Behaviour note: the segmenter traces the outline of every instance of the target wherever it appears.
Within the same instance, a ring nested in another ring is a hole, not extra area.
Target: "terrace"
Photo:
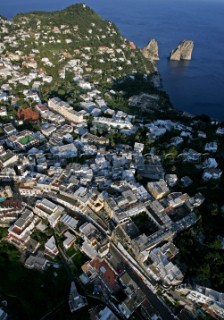
[[[34,140],[34,138],[32,136],[28,135],[24,137],[20,139],[19,138],[19,142],[23,145],[26,145]]]

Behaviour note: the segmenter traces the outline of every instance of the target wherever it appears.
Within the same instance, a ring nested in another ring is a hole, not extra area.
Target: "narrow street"
[[[163,320],[174,320],[175,318],[176,317],[172,314],[171,313],[167,306],[161,300],[156,294],[152,292],[149,288],[139,277],[133,270],[131,268],[127,270],[128,273],[138,285],[145,294],[147,298],[152,305],[160,314]]]
[[[171,312],[166,305],[158,296],[158,295],[151,290],[137,273],[132,266],[132,265],[120,252],[114,245],[113,247],[116,251],[116,252],[120,257],[121,261],[123,261],[127,267],[127,271],[130,276],[137,284],[146,296],[146,297],[152,305],[159,313],[161,316],[163,320],[175,320],[176,318]]]

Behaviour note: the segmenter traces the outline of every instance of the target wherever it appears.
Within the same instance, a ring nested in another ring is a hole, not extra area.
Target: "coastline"
[[[163,79],[163,85],[177,109],[192,113],[196,110],[196,114],[206,114],[215,119],[222,121],[224,120],[223,105],[224,97],[221,85],[224,77],[224,69],[220,66],[224,65],[223,59],[224,55],[223,48],[220,41],[220,35],[223,34],[223,27],[222,20],[220,16],[221,8],[221,4],[215,3],[206,3],[202,1],[203,5],[201,8],[200,1],[196,1],[189,4],[175,3],[177,14],[175,14],[163,0],[148,2],[142,0],[136,11],[133,11],[134,1],[130,0],[130,5],[128,8],[120,6],[111,6],[100,0],[96,2],[88,0],[86,2],[104,17],[116,23],[121,31],[127,38],[132,39],[140,48],[147,42],[149,38],[155,37],[159,43],[161,54],[161,60],[159,63],[159,70]],[[170,51],[177,45],[180,40],[185,38],[193,38],[197,44],[193,58],[188,68],[181,66],[179,68],[167,63],[165,59]],[[43,2],[38,5],[38,9],[47,10],[51,10],[60,9],[62,5],[56,2],[50,6],[50,0],[45,3]],[[192,17],[192,24],[188,17],[192,7],[196,13],[199,6],[201,14],[195,19],[195,14]],[[19,12],[23,11],[22,3],[15,11]],[[212,58],[210,57],[209,47],[213,47]],[[174,21],[181,26],[174,29]],[[210,46],[207,46],[207,38],[210,38]],[[24,10],[33,10],[28,8],[24,4]],[[68,0],[64,6],[69,5],[70,1]],[[183,15],[183,8],[185,9],[186,15]],[[216,21],[212,18],[216,15]],[[131,27],[134,21],[135,27]]]
[[[167,91],[163,91],[163,80],[157,66],[144,59],[139,48],[130,48],[130,42],[123,38],[114,24],[104,20],[84,4],[69,7],[59,13],[36,13],[19,15],[12,25],[0,20],[0,26],[5,33],[1,63],[5,67],[0,69],[4,77],[0,92],[3,102],[0,131],[1,138],[0,171],[4,187],[0,188],[4,201],[0,203],[0,222],[9,217],[0,233],[3,240],[1,251],[4,258],[0,264],[4,272],[9,264],[9,273],[2,272],[1,288],[4,293],[10,286],[17,296],[26,301],[26,309],[41,307],[35,315],[39,318],[50,309],[42,301],[48,296],[52,307],[61,300],[69,302],[71,313],[77,308],[71,302],[74,294],[84,307],[83,297],[101,291],[99,298],[124,319],[125,313],[122,305],[129,306],[132,296],[134,309],[130,309],[130,315],[139,309],[142,302],[153,294],[157,300],[164,302],[165,314],[158,302],[150,298],[158,314],[162,313],[162,317],[172,319],[181,312],[177,298],[168,302],[166,294],[178,293],[182,283],[189,279],[220,292],[224,289],[222,275],[224,261],[221,252],[219,236],[223,235],[224,204],[222,195],[224,165],[223,158],[224,126],[205,115],[194,115],[174,107]],[[36,307],[30,294],[30,272],[25,267],[39,271],[34,288],[44,288],[33,292],[38,298]],[[115,294],[121,283],[122,300],[111,299],[111,293]],[[68,295],[70,282],[79,277],[76,288]],[[20,283],[14,288],[15,282],[24,280],[24,295],[19,295]],[[11,276],[17,265],[21,275],[18,280]],[[48,280],[52,286],[49,292],[57,294],[56,298],[48,293]],[[22,263],[17,249],[24,253]],[[10,204],[13,209],[8,212],[4,207]],[[113,245],[118,251],[118,255],[114,257]],[[140,301],[135,306],[136,292]],[[211,263],[218,259],[218,265]]]

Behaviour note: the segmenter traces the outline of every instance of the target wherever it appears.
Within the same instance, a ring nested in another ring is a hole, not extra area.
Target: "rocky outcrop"
[[[154,61],[159,60],[158,49],[158,44],[156,40],[155,39],[151,39],[147,45],[141,50],[144,57],[152,61]]]
[[[192,53],[194,46],[194,45],[193,41],[189,40],[184,40],[176,47],[178,48],[173,49],[170,55],[170,60],[174,60],[178,61],[183,60],[191,60]]]

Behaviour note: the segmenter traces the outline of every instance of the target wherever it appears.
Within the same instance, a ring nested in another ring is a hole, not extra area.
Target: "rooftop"
[[[95,268],[98,272],[99,274],[105,282],[111,289],[115,289],[116,285],[117,287],[117,282],[115,273],[114,272],[104,260],[102,260],[102,261],[97,258],[96,258],[90,262],[90,265]]]

